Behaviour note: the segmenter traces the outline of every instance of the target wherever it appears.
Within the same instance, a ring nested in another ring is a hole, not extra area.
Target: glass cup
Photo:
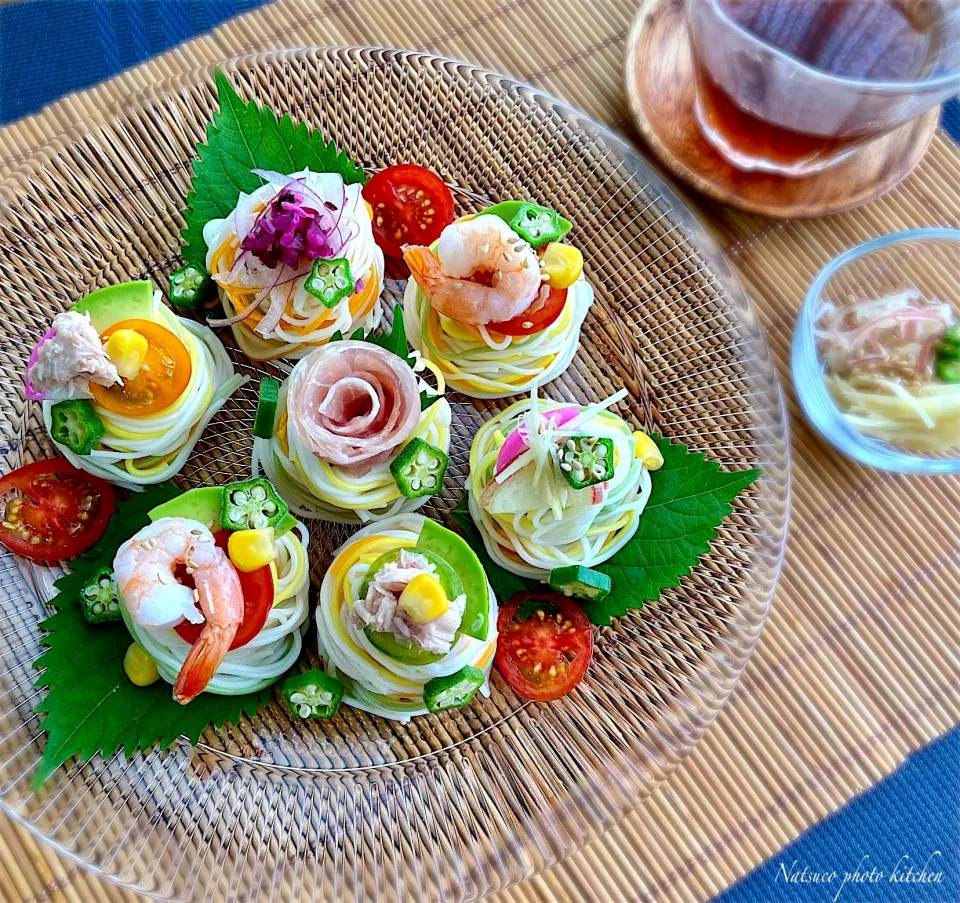
[[[789,176],[802,176],[831,167],[860,147],[920,115],[960,90],[960,0],[686,0],[696,81],[696,116],[704,136],[730,163],[743,170],[758,170]],[[833,75],[781,49],[784,45],[801,54],[824,53],[824,35],[841,45],[829,50],[839,67],[888,72],[929,43],[925,59],[913,58],[914,80],[884,81]],[[778,47],[739,24],[733,13],[742,21],[760,22],[756,30],[774,33]],[[907,15],[917,30],[894,30],[900,14]],[[770,17],[776,17],[777,29],[769,27]],[[867,60],[869,53],[878,54],[874,63]]]

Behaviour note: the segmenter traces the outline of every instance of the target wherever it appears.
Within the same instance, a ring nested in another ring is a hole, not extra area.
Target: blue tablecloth
[[[846,903],[953,903],[960,900],[960,877],[958,873],[958,767],[960,763],[960,733],[955,732],[915,755],[901,770],[811,830],[719,897],[717,903],[815,903],[840,900]],[[0,7],[0,122],[11,121],[32,112],[68,92],[87,87],[195,35],[207,31],[229,17],[261,5],[267,0],[25,0]],[[943,125],[960,141],[960,108],[955,100],[945,107]]]

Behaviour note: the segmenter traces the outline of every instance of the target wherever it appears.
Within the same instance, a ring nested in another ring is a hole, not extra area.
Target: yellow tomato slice
[[[111,412],[122,416],[145,417],[167,409],[180,398],[190,381],[192,366],[188,349],[174,333],[162,326],[147,320],[132,319],[116,323],[102,334],[101,339],[105,341],[118,329],[131,329],[147,339],[148,348],[143,364],[135,377],[118,385],[106,388],[91,382],[90,386],[95,402]]]

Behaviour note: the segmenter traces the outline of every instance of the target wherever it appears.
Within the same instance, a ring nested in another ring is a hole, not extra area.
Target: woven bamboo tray
[[[750,666],[727,708],[684,764],[636,811],[599,839],[537,878],[494,897],[499,901],[703,901],[720,891],[812,824],[897,767],[906,754],[959,722],[960,666],[951,602],[960,590],[955,537],[960,529],[960,493],[950,479],[911,480],[867,471],[837,457],[794,419],[794,531],[773,614]],[[576,0],[480,0],[469,5],[428,0],[411,16],[409,4],[390,0],[358,0],[351,5],[284,0],[233,22],[91,92],[69,98],[42,114],[2,131],[0,169],[13,167],[63,130],[168,75],[242,52],[301,43],[363,43],[419,47],[522,76],[618,130],[631,134],[621,81],[624,40],[637,8],[630,1],[600,0],[587,12]],[[958,225],[960,160],[956,146],[941,133],[920,168],[893,193],[861,210],[815,222],[776,223],[706,205],[700,207],[756,303],[778,364],[785,375],[792,322],[806,287],[821,266],[842,249],[877,234],[918,225]],[[132,896],[86,874],[10,822],[0,826],[0,897],[6,900],[133,900]]]
[[[571,215],[596,299],[572,366],[546,389],[553,397],[589,402],[626,385],[631,392],[618,411],[634,424],[705,453],[731,471],[760,466],[762,476],[739,496],[698,568],[655,602],[600,631],[590,673],[580,691],[551,706],[533,707],[495,676],[490,700],[402,725],[349,709],[330,722],[303,721],[277,705],[174,749],[70,763],[35,792],[29,783],[42,746],[31,660],[39,654],[41,609],[20,583],[12,555],[0,553],[9,614],[0,650],[0,803],[29,826],[107,877],[165,899],[300,899],[471,900],[530,876],[574,851],[649,793],[692,748],[732,692],[766,618],[784,546],[788,494],[787,435],[779,387],[753,311],[711,242],[655,173],[623,144],[547,96],[475,67],[426,54],[368,48],[298,49],[239,58],[223,65],[241,91],[312,125],[370,171],[411,159],[440,173],[467,212],[511,197],[532,197]],[[21,166],[3,183],[0,244],[20,249],[16,263],[1,261],[7,386],[0,408],[6,468],[51,453],[37,405],[24,404],[18,379],[33,339],[43,334],[52,312],[120,277],[167,279],[179,262],[178,213],[186,196],[190,163],[215,101],[211,66],[150,88],[140,103],[106,111],[102,122],[78,125]],[[240,390],[209,425],[179,477],[187,486],[223,483],[248,471],[256,400],[255,382]],[[463,490],[469,448],[480,423],[509,402],[485,403],[457,397],[445,492],[423,510],[442,521]],[[349,528],[319,523],[310,530],[315,589]],[[25,568],[20,575],[45,600],[50,569]],[[237,367],[254,377],[278,370],[251,362],[225,338]],[[386,279],[387,317],[401,296],[401,281]]]

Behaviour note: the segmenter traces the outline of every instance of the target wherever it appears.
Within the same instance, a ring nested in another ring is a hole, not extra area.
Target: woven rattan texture
[[[709,898],[817,820],[896,767],[907,753],[960,721],[956,699],[960,672],[952,602],[960,588],[957,488],[948,480],[913,481],[863,470],[835,456],[794,417],[794,530],[774,614],[729,706],[684,764],[639,810],[558,867],[499,896],[498,900],[703,900]],[[312,3],[281,0],[89,93],[72,98],[0,134],[1,167],[10,167],[74,123],[168,75],[241,52],[300,44],[363,43],[419,47],[516,74],[630,136],[621,80],[623,45],[634,10],[631,2],[604,0],[588,5],[571,0],[490,0],[468,4],[395,2]],[[786,365],[792,322],[806,287],[817,270],[839,250],[879,233],[917,225],[957,224],[960,157],[950,140],[939,135],[922,167],[893,194],[858,211],[817,222],[775,223],[699,204],[759,309],[789,394]],[[0,847],[0,893],[10,900],[39,899],[104,900],[131,896],[83,874],[14,826],[4,822]]]

